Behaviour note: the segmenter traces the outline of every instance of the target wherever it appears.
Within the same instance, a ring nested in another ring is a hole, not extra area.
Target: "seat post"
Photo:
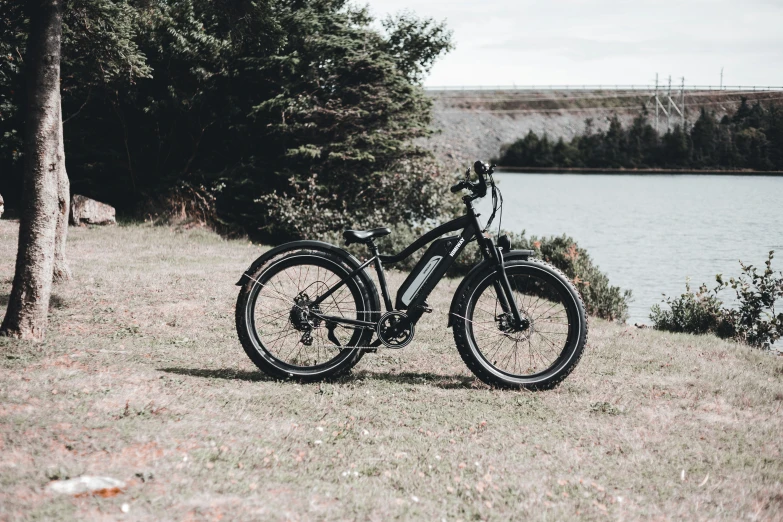
[[[378,279],[381,287],[381,291],[384,301],[385,306],[387,311],[392,311],[393,309],[382,264],[380,260],[377,246],[372,238],[370,238],[367,244],[375,260],[374,263]]]

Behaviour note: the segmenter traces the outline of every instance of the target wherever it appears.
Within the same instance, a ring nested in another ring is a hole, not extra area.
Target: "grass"
[[[267,380],[248,360],[237,341],[233,321],[236,279],[261,249],[246,242],[223,240],[208,232],[133,225],[110,228],[75,228],[69,232],[69,254],[76,281],[55,289],[47,341],[36,345],[0,337],[0,520],[30,519],[187,520],[424,519],[428,520],[701,519],[783,519],[782,455],[783,358],[711,338],[669,334],[592,320],[587,351],[575,372],[555,391],[536,393],[489,389],[471,376],[457,354],[444,312],[458,281],[446,281],[431,301],[437,312],[425,316],[410,347],[366,355],[351,376],[337,382],[305,385]],[[44,490],[50,479],[84,474],[108,476],[126,481],[128,486],[117,496],[57,496]],[[17,224],[0,220],[0,304],[6,305],[13,273]],[[400,285],[402,274],[391,274],[392,285]]]

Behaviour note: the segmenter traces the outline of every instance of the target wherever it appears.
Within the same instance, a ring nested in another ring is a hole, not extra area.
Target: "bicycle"
[[[487,232],[499,208],[502,216],[502,196],[493,179],[494,168],[477,161],[473,167],[478,181],[471,181],[469,167],[463,179],[451,187],[452,192],[468,191],[463,197],[466,214],[432,229],[395,255],[380,255],[374,239],[391,234],[388,228],[343,231],[346,244],[366,244],[372,256],[362,263],[342,248],[319,241],[295,241],[273,248],[253,262],[236,284],[241,287],[236,306],[236,327],[245,352],[263,372],[275,378],[309,382],[348,374],[367,351],[376,351],[381,346],[394,349],[406,347],[414,338],[415,326],[424,313],[432,311],[425,300],[467,245],[476,240],[483,258],[465,275],[452,299],[446,328],[452,327],[456,346],[465,364],[482,382],[499,387],[521,387],[537,390],[553,388],[569,375],[581,358],[587,338],[587,318],[580,293],[560,270],[534,257],[532,250],[512,250],[508,236],[500,236],[495,244]],[[404,260],[425,246],[430,245],[397,292],[393,306],[382,266]],[[488,187],[492,190],[493,211],[485,227],[481,226],[472,202],[487,195]],[[385,307],[382,311],[377,288],[366,269],[372,264],[375,269]],[[440,237],[460,230],[460,235]]]

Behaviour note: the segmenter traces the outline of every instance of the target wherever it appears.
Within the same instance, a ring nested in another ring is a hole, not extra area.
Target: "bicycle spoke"
[[[526,274],[522,276],[512,274],[509,278],[513,300],[519,311],[531,324],[526,330],[515,331],[511,328],[509,314],[503,314],[494,283],[488,282],[471,309],[470,316],[463,319],[469,322],[474,340],[484,359],[498,369],[516,375],[532,375],[546,370],[557,362],[565,345],[570,326],[565,307],[559,294],[546,280]]]
[[[305,367],[315,366],[329,362],[362,335],[360,330],[342,327],[332,332],[340,345],[327,338],[326,325],[317,314],[324,314],[350,318],[359,317],[358,298],[347,284],[339,288],[322,303],[315,313],[309,312],[306,303],[314,301],[342,279],[340,274],[316,262],[291,266],[275,272],[262,282],[255,281],[260,287],[255,301],[254,316],[256,331],[259,340],[270,355],[289,365]],[[297,308],[303,312],[296,314]]]

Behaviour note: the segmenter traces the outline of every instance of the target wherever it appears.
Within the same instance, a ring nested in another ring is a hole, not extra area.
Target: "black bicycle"
[[[470,370],[485,383],[496,386],[547,389],[554,387],[572,371],[581,357],[587,338],[587,319],[581,296],[566,276],[556,268],[533,257],[533,250],[512,250],[508,236],[499,236],[496,245],[486,232],[499,209],[502,217],[502,196],[492,177],[494,169],[478,161],[472,166],[478,181],[471,181],[469,168],[464,179],[451,187],[451,192],[468,191],[463,197],[467,214],[434,228],[396,255],[380,255],[374,239],[390,234],[389,228],[343,231],[346,244],[366,244],[372,256],[362,263],[342,248],[320,241],[295,241],[276,247],[258,258],[245,272],[236,285],[241,286],[236,308],[236,327],[245,352],[262,371],[275,378],[311,381],[344,375],[368,352],[382,346],[398,349],[408,345],[414,338],[415,326],[424,313],[432,311],[425,300],[468,244],[476,240],[483,259],[465,275],[451,302],[447,327],[452,327],[457,349]],[[430,242],[431,244],[400,288],[393,307],[382,265],[396,263],[412,255]],[[472,202],[487,195],[488,185],[492,192],[493,210],[486,227],[482,227]],[[366,269],[371,265],[375,267],[385,310],[382,310],[376,286]],[[460,235],[440,237],[460,230]]]

